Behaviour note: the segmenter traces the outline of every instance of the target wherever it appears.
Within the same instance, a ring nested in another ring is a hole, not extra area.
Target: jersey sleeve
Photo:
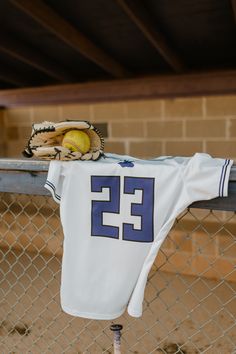
[[[64,175],[63,170],[64,172],[64,163],[60,161],[50,161],[48,173],[46,181],[44,187],[50,191],[55,202],[59,203],[60,204],[63,187]]]
[[[212,199],[218,197],[228,197],[228,187],[230,171],[231,167],[233,163],[233,160],[217,158],[212,158],[210,155],[202,153],[198,153],[193,156],[183,168],[183,183],[184,187],[182,199],[186,204],[190,204],[195,201],[202,200],[207,200]]]

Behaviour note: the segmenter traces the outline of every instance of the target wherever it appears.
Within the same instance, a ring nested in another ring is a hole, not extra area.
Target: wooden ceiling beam
[[[48,30],[65,43],[72,48],[77,51],[100,67],[106,72],[117,78],[122,78],[127,76],[128,72],[115,60],[98,47],[89,39],[59,15],[55,11],[40,0],[9,0],[17,7],[31,17],[41,25]]]
[[[0,65],[0,80],[1,80],[14,86],[21,87],[29,86],[33,84],[32,81],[33,80],[27,80],[27,78],[20,73],[9,67],[6,67],[5,63],[4,65]]]
[[[231,0],[231,2],[233,13],[234,19],[236,24],[236,0]]]
[[[62,85],[32,88],[5,90],[0,90],[0,106],[12,107],[11,106],[29,105],[73,103],[89,103],[141,99],[165,98],[169,98],[193,96],[212,95],[236,94],[236,70],[234,71],[197,73],[178,75],[165,75],[132,79],[114,80],[108,81],[73,84]]]
[[[62,67],[55,63],[50,61],[50,60],[40,53],[30,48],[21,42],[13,38],[8,35],[1,32],[0,35],[0,50],[10,56],[42,72],[55,79],[59,82],[63,82],[64,83],[74,81],[74,77],[66,72]]]
[[[166,39],[161,32],[158,31],[155,24],[149,19],[145,10],[141,3],[137,0],[115,0],[129,18],[139,29],[152,46],[153,46],[176,73],[181,73],[187,70],[182,60],[178,55],[171,47]]]

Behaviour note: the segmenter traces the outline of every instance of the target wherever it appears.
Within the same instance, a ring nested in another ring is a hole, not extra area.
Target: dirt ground
[[[0,354],[24,354],[28,353],[37,354],[50,353],[57,354],[66,353],[71,354],[92,353],[113,353],[112,344],[113,336],[109,328],[112,321],[97,321],[73,317],[62,312],[59,299],[61,259],[59,257],[15,251],[2,250],[0,252],[0,270],[1,274],[0,283]],[[142,318],[134,319],[126,313],[114,322],[123,324],[122,337],[122,354],[130,353],[143,354],[153,353],[172,354],[193,354],[197,353],[216,354],[236,354],[236,283],[231,283],[224,281],[207,280],[199,277],[186,276],[158,271],[152,273],[146,289],[144,311]]]

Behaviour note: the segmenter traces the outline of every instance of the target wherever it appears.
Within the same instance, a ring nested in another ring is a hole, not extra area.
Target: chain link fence
[[[126,313],[114,322],[123,324],[122,337],[122,353],[146,354],[150,353],[175,354],[215,353],[224,354],[236,354],[236,277],[235,270],[236,248],[235,232],[236,228],[236,218],[235,211],[216,211],[190,208],[180,215],[158,254],[156,261],[150,273],[146,289],[143,316],[137,320]],[[112,321],[89,320],[68,315],[61,310],[59,295],[63,236],[60,221],[58,206],[49,196],[10,193],[2,192],[0,196],[0,296],[0,353],[6,354],[45,353],[61,354],[102,353],[113,353],[113,335],[109,328]]]

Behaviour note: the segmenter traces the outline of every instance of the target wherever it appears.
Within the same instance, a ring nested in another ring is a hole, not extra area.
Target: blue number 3
[[[133,224],[123,223],[122,228],[122,238],[127,241],[144,242],[152,242],[154,238],[153,222],[154,204],[154,178],[132,177],[124,177],[124,187],[123,194],[133,194],[134,196],[136,190],[142,190],[142,199],[141,203],[131,203],[130,216],[137,216],[141,217],[141,229],[135,229]],[[101,193],[105,187],[109,189],[109,200],[92,200],[91,217],[91,236],[99,236],[117,239],[119,238],[119,226],[103,225],[103,213],[111,213],[111,221],[112,219],[112,214],[120,214],[120,176],[91,176],[91,192]]]

